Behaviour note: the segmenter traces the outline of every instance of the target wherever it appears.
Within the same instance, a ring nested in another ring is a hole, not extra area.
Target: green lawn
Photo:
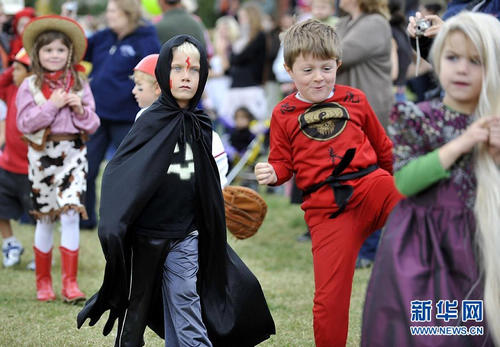
[[[264,291],[276,324],[277,334],[260,346],[313,346],[312,317],[313,278],[310,243],[300,243],[295,241],[296,237],[306,230],[302,212],[297,205],[290,205],[287,198],[280,195],[264,195],[269,207],[268,214],[262,227],[255,236],[247,240],[239,241],[229,236],[230,242],[235,250],[259,279]],[[106,337],[102,336],[103,318],[95,327],[89,327],[87,322],[82,329],[76,330],[76,316],[81,307],[64,304],[60,299],[60,258],[58,249],[60,237],[59,232],[54,233],[54,251],[53,281],[58,300],[50,303],[36,302],[34,273],[26,269],[26,265],[32,258],[33,226],[14,224],[15,235],[22,241],[25,249],[21,264],[13,269],[0,269],[0,346],[113,346],[116,327],[111,334]],[[104,260],[96,232],[82,231],[79,274],[79,286],[87,295],[92,294],[99,288],[103,276]],[[358,346],[360,338],[360,323],[363,301],[370,270],[356,270],[353,288],[348,346]],[[162,346],[164,342],[148,329],[145,336],[146,346]]]

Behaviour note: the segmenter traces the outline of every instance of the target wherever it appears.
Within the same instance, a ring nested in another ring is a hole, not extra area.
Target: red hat
[[[159,54],[150,54],[142,59],[134,68],[134,71],[140,71],[150,75],[156,78],[155,75],[155,68],[158,60]]]
[[[14,60],[27,66],[31,66],[31,63],[30,58],[25,49],[23,48],[22,47],[20,51],[15,55]]]

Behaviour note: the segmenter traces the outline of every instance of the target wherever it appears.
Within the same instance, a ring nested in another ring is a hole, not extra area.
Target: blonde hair
[[[319,59],[330,59],[341,60],[341,50],[340,41],[336,33],[334,28],[315,19],[310,19],[292,25],[285,33],[282,40],[285,64],[291,69],[298,56],[312,54],[313,57]]]
[[[221,26],[227,26],[228,36],[230,42],[233,43],[239,38],[240,32],[238,23],[234,17],[232,16],[226,15],[226,16],[219,17],[215,23],[215,30],[219,30]],[[214,35],[214,40],[216,40],[218,35]]]
[[[62,32],[50,30],[43,32],[37,36],[33,44],[31,61],[33,74],[36,76],[35,81],[35,85],[39,88],[41,88],[43,80],[43,76],[46,71],[40,63],[39,52],[42,47],[51,43],[56,40],[60,39],[63,44],[67,47],[69,51],[64,73],[62,78],[66,78],[68,72],[72,75],[74,82],[71,90],[78,91],[83,90],[83,81],[85,81],[85,76],[78,73],[73,66],[77,63],[73,48],[73,44],[69,37]]]
[[[137,79],[139,79],[145,82],[151,83],[153,86],[158,83],[157,82],[156,78],[150,74],[147,73],[142,71],[136,70],[133,73],[133,77],[134,81]]]
[[[240,7],[240,11],[246,12],[249,22],[250,29],[249,38],[250,41],[254,39],[262,29],[262,15],[261,10],[259,5],[253,2],[246,2]]]
[[[124,13],[128,19],[128,22],[132,29],[136,28],[142,24],[143,13],[142,11],[141,2],[136,0],[109,0],[110,2],[114,2],[120,10],[124,12]]]
[[[474,210],[477,228],[476,238],[481,254],[480,267],[484,276],[484,304],[489,328],[496,344],[500,346],[500,281],[500,170],[489,154],[485,145],[480,145],[475,147],[474,166],[477,183],[477,189]],[[498,98],[500,91],[500,69],[497,59],[500,55],[500,22],[494,17],[488,14],[467,12],[463,12],[446,21],[435,39],[431,51],[431,55],[437,75],[441,69],[440,59],[446,39],[454,32],[461,32],[473,43],[477,50],[483,67],[483,77],[482,86],[477,106],[473,116],[478,119],[500,113],[500,102]]]
[[[185,41],[180,45],[172,49],[172,53],[179,51],[189,56],[193,56],[193,58],[200,60],[200,53],[197,47],[193,44],[187,41]]]
[[[390,13],[388,5],[388,0],[358,0],[358,3],[360,8],[363,13],[371,14],[376,13],[380,14],[388,20],[390,19]]]

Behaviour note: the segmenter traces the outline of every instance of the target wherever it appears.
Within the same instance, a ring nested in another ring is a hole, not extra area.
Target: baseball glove
[[[230,232],[238,239],[245,239],[253,236],[261,225],[267,212],[267,205],[263,198],[254,190],[243,186],[226,186],[223,190],[225,205],[226,225]]]

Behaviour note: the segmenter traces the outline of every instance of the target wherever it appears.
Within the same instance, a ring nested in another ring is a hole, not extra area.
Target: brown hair
[[[74,84],[72,88],[75,92],[83,89],[83,85],[84,75],[78,74],[74,67],[77,62],[73,50],[73,44],[69,37],[65,34],[59,31],[45,31],[36,37],[33,45],[31,61],[32,63],[32,71],[36,77],[35,84],[38,88],[41,88],[43,79],[43,75],[46,70],[40,65],[39,52],[42,47],[49,44],[58,39],[60,39],[65,46],[69,49],[68,61],[66,62],[66,66],[64,76],[69,73],[73,76]]]
[[[388,21],[390,18],[390,13],[388,5],[388,0],[358,0],[358,3],[360,8],[363,13],[370,14],[377,13],[381,15],[387,19]]]
[[[283,40],[284,60],[286,65],[291,69],[297,57],[303,55],[312,54],[313,57],[321,59],[330,59],[341,60],[341,50],[340,41],[334,28],[315,19],[309,19],[295,24],[288,29],[283,36]]]

